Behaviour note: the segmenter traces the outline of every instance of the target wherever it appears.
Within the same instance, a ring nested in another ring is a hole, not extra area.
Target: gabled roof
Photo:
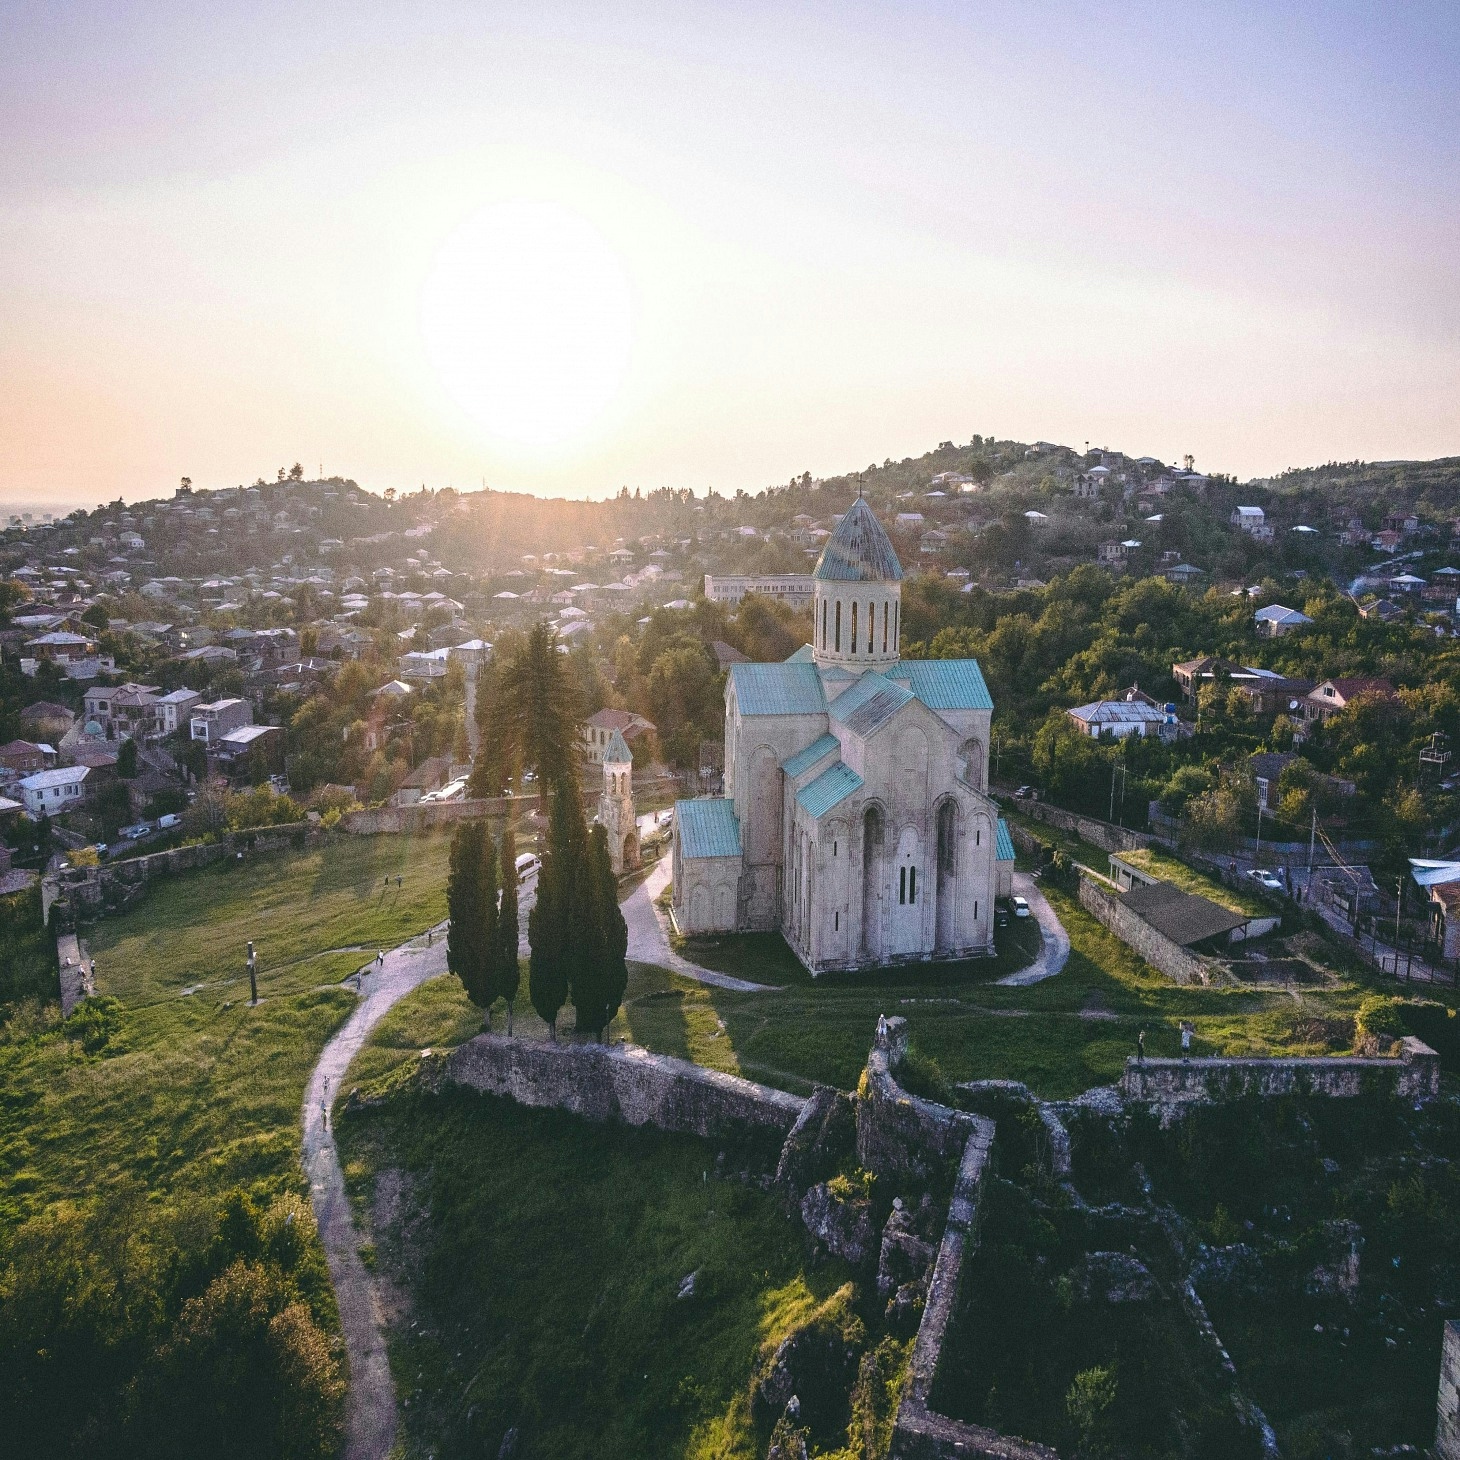
[[[838,761],[800,791],[797,796],[797,803],[814,818],[820,818],[842,801],[864,785],[863,779],[842,762]]]
[[[873,581],[894,582],[902,580],[902,568],[888,536],[864,498],[858,497],[837,525],[825,544],[812,576],[819,581]]]
[[[832,701],[829,712],[833,719],[847,726],[848,730],[862,738],[869,737],[915,696],[908,690],[870,669],[853,685]]]
[[[830,754],[840,752],[840,743],[835,736],[827,733],[817,739],[782,762],[781,769],[793,779],[805,773]]]
[[[716,857],[739,857],[741,853],[740,828],[732,800],[720,797],[677,801],[675,805],[675,821],[682,857],[690,859]]]
[[[1257,621],[1291,624],[1304,624],[1314,622],[1311,618],[1299,611],[1277,604],[1273,604],[1258,610],[1254,616]]]
[[[1015,858],[1015,850],[1007,822],[1001,818],[997,821],[995,860],[999,862],[1013,862]]]
[[[752,663],[731,665],[730,680],[742,715],[788,715],[822,713],[827,708],[819,676],[813,664],[785,662],[774,664]]]
[[[932,710],[974,709],[992,711],[992,699],[977,660],[960,660],[903,660],[890,670],[887,677],[898,680],[906,680],[912,693]]]
[[[804,644],[787,658],[786,663],[814,663],[814,650],[812,645]]]
[[[1185,892],[1169,883],[1159,882],[1152,885],[1138,886],[1121,895],[1121,900],[1154,928],[1179,945],[1185,947],[1231,931],[1244,925],[1248,919],[1195,894]]]
[[[1090,725],[1102,725],[1164,723],[1166,717],[1164,711],[1139,701],[1107,701],[1094,702],[1070,709],[1067,713],[1073,718]]]

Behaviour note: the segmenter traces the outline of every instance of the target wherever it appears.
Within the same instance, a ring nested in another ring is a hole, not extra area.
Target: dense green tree
[[[495,920],[495,904],[490,910],[487,877],[489,840],[484,821],[458,823],[451,848],[447,890],[449,924],[447,954],[448,969],[459,977],[469,998],[480,1007],[488,1007],[486,976],[486,933]]]
[[[626,955],[628,930],[617,900],[617,881],[612,870],[605,829],[596,824],[589,835],[585,868],[577,914],[582,939],[580,955],[575,961],[575,979],[571,990],[578,1029],[600,1037],[618,1011],[627,984]]]
[[[577,905],[584,874],[585,829],[580,793],[575,775],[560,779],[553,790],[547,847],[538,876],[537,898],[529,916],[529,995],[535,1010],[549,1026],[551,1037],[556,1038],[556,1020],[569,995],[577,954],[573,939],[582,932]]]
[[[543,786],[556,785],[573,766],[579,718],[576,690],[553,630],[541,621],[531,629],[523,649],[505,667],[502,674],[503,728],[508,746],[520,756],[524,766],[534,768]]]
[[[118,776],[124,779],[134,779],[138,773],[138,749],[134,739],[124,739],[119,748],[116,769]]]
[[[501,895],[497,928],[498,950],[496,994],[506,1002],[508,1034],[512,1032],[515,1000],[520,987],[518,878],[516,868],[516,843],[512,826],[509,820],[504,827],[501,838],[499,861],[501,869]]]

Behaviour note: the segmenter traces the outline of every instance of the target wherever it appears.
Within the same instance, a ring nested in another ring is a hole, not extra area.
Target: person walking
[[[1189,1021],[1183,1021],[1181,1025],[1181,1049],[1184,1059],[1190,1055],[1193,1027]]]
[[[1139,1063],[1144,1064],[1146,1055],[1145,1042],[1145,1031],[1142,1027],[1138,1033],[1137,1046],[1138,1044],[1138,1052],[1137,1057]]]
[[[330,1129],[329,1098],[329,1078],[325,1077],[323,1084],[323,1091],[321,1101],[321,1112],[323,1124],[326,1131]]]

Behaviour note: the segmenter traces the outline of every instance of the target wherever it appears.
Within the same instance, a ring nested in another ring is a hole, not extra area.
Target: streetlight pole
[[[249,940],[247,944],[247,964],[251,990],[251,1005],[258,1005],[258,996],[256,970],[256,955],[253,941]]]

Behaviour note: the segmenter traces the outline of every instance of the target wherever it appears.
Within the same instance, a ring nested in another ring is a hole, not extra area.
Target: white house
[[[1119,700],[1107,700],[1094,702],[1067,710],[1067,716],[1084,733],[1096,739],[1104,732],[1118,738],[1134,735],[1144,736],[1159,734],[1160,727],[1173,719],[1170,713],[1156,706],[1139,701]]]
[[[1238,506],[1233,509],[1229,520],[1233,526],[1259,540],[1268,541],[1273,538],[1273,530],[1266,520],[1265,513],[1262,508],[1254,506]]]
[[[89,766],[68,766],[38,772],[21,780],[18,784],[26,811],[33,816],[53,815],[81,804],[85,794],[85,784],[90,773]]]

